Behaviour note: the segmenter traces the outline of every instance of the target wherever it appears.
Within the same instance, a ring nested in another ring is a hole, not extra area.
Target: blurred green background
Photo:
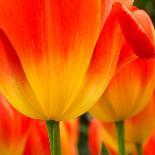
[[[89,155],[89,153],[87,143],[87,137],[88,139],[87,133],[89,122],[89,115],[87,114],[85,114],[81,116],[80,119],[81,125],[80,129],[81,127],[80,132],[80,137],[78,145],[80,153],[80,155]],[[143,9],[149,14],[152,19],[152,20],[154,23],[155,26],[155,0],[135,0],[134,5],[138,7],[139,8]]]
[[[135,0],[135,3],[134,4],[140,8],[141,8],[147,11],[150,15],[154,23],[155,23],[155,0]]]

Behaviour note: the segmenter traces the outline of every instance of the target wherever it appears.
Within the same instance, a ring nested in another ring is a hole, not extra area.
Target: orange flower
[[[90,124],[88,130],[88,143],[90,155],[99,155],[101,154],[101,150],[102,144],[104,144],[106,148],[109,152],[112,155],[116,155],[117,151],[117,145],[115,132],[114,127],[112,123],[102,123],[102,122],[95,119],[94,119],[90,121]]]
[[[121,120],[125,120],[132,116],[133,116],[140,112],[148,102],[153,92],[155,85],[155,60],[152,59],[148,60],[143,60],[138,58],[133,61],[129,63],[121,69],[120,70],[113,78],[110,83],[107,89],[95,106],[94,105],[90,111],[90,112],[99,119],[104,121],[107,122],[116,122]]]
[[[116,17],[111,17],[107,20],[101,33],[100,39],[98,40],[102,25],[101,16],[105,13],[101,10],[106,10],[106,6],[102,6],[101,1],[91,0],[79,0],[81,1],[63,0],[59,1],[55,0],[36,0],[15,0],[11,2],[8,0],[1,0],[0,3],[0,29],[0,71],[0,84],[3,92],[7,98],[16,109],[28,116],[44,120],[64,120],[77,117],[89,109],[93,105],[105,88],[112,75],[119,54],[120,40],[120,31]],[[96,46],[97,39],[98,41]]]
[[[114,1],[100,0],[99,1],[93,0],[60,0],[16,0],[12,1],[8,0],[1,0],[0,3],[0,68],[0,88],[3,93],[11,103],[17,110],[30,117],[45,120],[54,120],[56,121],[65,120],[77,117],[89,109],[99,98],[105,89],[111,78],[115,69],[118,60],[121,44],[122,46],[122,33],[118,21],[118,12],[120,12],[120,6],[114,5],[110,15],[109,14],[112,5]],[[126,5],[131,5],[132,1],[120,1]]]

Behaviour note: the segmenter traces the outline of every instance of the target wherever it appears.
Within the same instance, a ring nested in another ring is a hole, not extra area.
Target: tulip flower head
[[[116,3],[112,0],[62,0],[15,0],[10,2],[10,0],[0,0],[0,90],[12,105],[16,109],[25,115],[35,119],[46,120],[49,133],[50,142],[53,141],[51,148],[55,147],[53,155],[60,155],[60,142],[56,146],[57,137],[60,138],[59,129],[59,121],[71,119],[81,115],[96,103],[103,93],[112,77],[115,71],[119,57],[122,45],[124,44],[124,37],[139,56],[144,57],[151,57],[154,53],[154,46],[153,37],[147,36],[148,30],[144,35],[143,29],[135,28],[138,22],[132,19],[130,15],[125,19],[126,12],[134,0],[120,0]],[[132,31],[125,30],[125,26],[126,21],[131,22],[133,26]],[[136,44],[141,42],[144,41],[144,49],[148,51],[146,55],[141,47]],[[128,37],[129,32],[137,31],[141,38],[137,36],[133,38],[133,33]],[[51,129],[53,129],[53,134],[57,135],[52,138]],[[140,110],[142,106],[138,107],[135,112]]]
[[[140,112],[148,102],[152,94],[154,89],[155,78],[155,61],[154,59],[146,60],[140,59],[138,58],[124,66],[113,78],[110,83],[107,89],[95,106],[90,110],[91,113],[99,119],[102,120],[106,122],[115,122],[121,120],[125,120],[132,116],[133,116]]]
[[[122,23],[123,19],[118,17],[122,11],[121,7],[118,5],[111,5],[116,1],[109,1],[105,0],[101,1],[91,0],[82,0],[78,1],[64,0],[59,1],[55,0],[38,0],[15,0],[11,2],[8,0],[0,0],[0,47],[0,88],[4,95],[17,110],[30,117],[45,120],[54,120],[56,121],[65,120],[77,117],[89,109],[99,98],[108,84],[112,76],[116,66],[122,43],[122,36],[126,33],[121,31],[118,20]],[[120,0],[119,4],[125,6],[131,6],[133,1],[125,1]],[[151,48],[151,44],[146,44]]]
[[[22,113],[30,117],[45,120],[54,120],[56,121],[65,120],[77,117],[89,109],[98,99],[104,91],[112,76],[116,66],[122,42],[121,39],[123,35],[120,28],[117,17],[117,8],[113,7],[112,11],[107,11],[110,4],[105,1],[87,0],[74,1],[68,0],[63,0],[59,1],[55,0],[30,0],[15,0],[10,2],[10,0],[0,0],[0,47],[0,89],[13,106]]]

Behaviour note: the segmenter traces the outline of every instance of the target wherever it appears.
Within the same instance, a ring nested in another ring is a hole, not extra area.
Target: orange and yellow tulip
[[[139,58],[138,58],[133,61],[129,63],[125,66],[118,72],[115,75],[112,79],[108,87],[105,92],[95,106],[92,107],[90,111],[94,116],[100,120],[107,122],[116,122],[121,120],[125,120],[135,115],[141,111],[145,106],[148,102],[153,92],[155,85],[155,60],[153,59],[147,60],[143,60]]]
[[[91,111],[95,116],[101,120],[109,122],[115,122],[126,119],[134,115],[143,109],[147,103],[153,91],[154,87],[155,79],[154,81],[155,73],[155,60],[149,60],[145,61],[139,58],[136,58],[133,53],[133,50],[139,55],[142,57],[150,57],[150,55],[154,56],[155,37],[155,33],[153,25],[148,15],[143,11],[136,8],[131,7],[128,9],[118,3],[114,5],[118,5],[120,10],[119,16],[118,16],[121,28],[125,37],[128,41],[128,43],[125,42],[122,47],[120,54],[116,73],[109,85],[106,91],[102,96],[96,105],[92,107]],[[127,59],[124,65],[122,65],[122,60]],[[141,39],[136,39],[139,35]],[[153,50],[149,50],[150,47]],[[141,53],[137,53],[137,52],[141,51]],[[147,51],[152,51],[150,53]],[[141,45],[144,44],[144,47]],[[128,19],[127,21],[124,19]],[[143,40],[147,40],[146,42]],[[143,16],[143,21],[142,19]]]
[[[10,2],[10,0],[1,0],[0,3],[0,55],[0,83],[1,89],[4,94],[11,103],[17,110],[30,117],[45,120],[56,120],[54,121],[64,120],[77,117],[89,109],[96,101],[107,85],[112,75],[118,58],[120,45],[120,29],[115,17],[111,17],[107,19],[105,24],[103,26],[104,16],[107,5],[102,5],[101,1],[91,0],[82,0],[78,1],[66,0],[59,1],[55,0],[21,0],[15,0]],[[99,41],[98,38],[101,31],[101,33]],[[101,27],[103,27],[102,33]]]
[[[65,120],[77,117],[89,109],[98,99],[104,91],[114,72],[118,60],[121,44],[122,46],[122,34],[118,21],[118,15],[121,9],[119,5],[114,5],[109,16],[110,9],[114,1],[102,0],[81,0],[77,1],[67,0],[16,0],[12,1],[8,0],[1,0],[0,3],[0,68],[0,89],[5,96],[18,111],[30,117],[45,120],[54,120],[56,121]],[[132,4],[132,0],[126,4],[127,5]],[[126,1],[120,1],[124,4],[124,8]]]

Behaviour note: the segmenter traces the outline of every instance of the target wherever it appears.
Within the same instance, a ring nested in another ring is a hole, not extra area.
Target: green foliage
[[[155,0],[135,0],[135,5],[142,9],[146,10],[149,14],[154,22],[155,24]]]

